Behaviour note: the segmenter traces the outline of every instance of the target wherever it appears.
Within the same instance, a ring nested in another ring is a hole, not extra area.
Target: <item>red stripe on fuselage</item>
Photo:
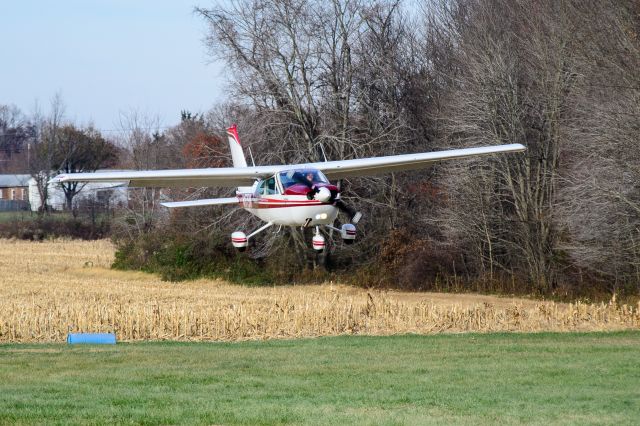
[[[331,203],[325,203],[315,200],[289,200],[266,198],[257,198],[246,200],[240,198],[239,204],[241,207],[253,209],[278,208],[298,207],[307,206],[312,206],[331,205]]]

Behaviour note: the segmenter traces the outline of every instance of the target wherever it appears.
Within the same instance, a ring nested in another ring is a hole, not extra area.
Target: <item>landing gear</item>
[[[245,233],[240,231],[236,231],[231,234],[231,238],[233,246],[241,252],[245,251],[248,245],[248,239]]]
[[[333,231],[339,232],[342,239],[345,244],[352,244],[355,242],[356,234],[356,229],[355,225],[351,224],[352,223],[342,224],[341,228],[337,228],[331,225],[323,225],[327,228],[332,232]],[[323,239],[324,243],[324,239],[319,232],[318,227],[316,227],[316,235],[313,240],[314,245],[314,249],[316,249],[315,243],[317,235],[318,236]]]
[[[273,223],[269,222],[248,235],[241,231],[232,232],[231,237],[232,244],[238,251],[243,252],[247,249],[250,239],[273,225]],[[342,239],[345,244],[351,244],[355,241],[356,235],[356,228],[354,224],[350,223],[345,223],[339,229],[331,225],[323,225],[330,231],[330,235],[334,231],[339,232]],[[312,249],[318,253],[322,253],[326,249],[327,243],[325,238],[320,231],[320,226],[315,226],[315,232],[312,241]]]
[[[341,226],[340,233],[344,243],[347,244],[352,244],[355,242],[356,232],[356,228],[353,224],[349,223],[348,224],[344,224]]]
[[[319,227],[317,225],[316,228],[315,234],[312,239],[312,248],[318,252],[322,252],[324,250],[325,246],[325,239],[320,233]]]
[[[245,251],[251,238],[273,225],[272,221],[268,223],[257,229],[253,232],[247,236],[244,232],[238,231],[232,233],[231,238],[233,246],[241,252]]]
[[[325,268],[327,267],[327,263],[332,251],[331,247],[332,245],[332,236],[334,231],[339,232],[342,239],[345,244],[353,244],[356,237],[356,226],[350,223],[347,223],[338,228],[331,225],[324,225],[326,229],[328,229],[329,240],[327,242],[322,234],[321,235],[320,227],[316,225],[314,235],[312,239],[312,247],[315,252],[314,269],[317,265]]]

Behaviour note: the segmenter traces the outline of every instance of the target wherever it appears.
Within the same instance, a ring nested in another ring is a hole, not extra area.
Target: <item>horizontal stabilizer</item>
[[[160,204],[164,206],[170,208],[190,207],[205,206],[215,205],[234,204],[238,204],[239,202],[238,197],[232,197],[228,198],[224,198],[206,199],[189,201],[171,202],[164,202]]]

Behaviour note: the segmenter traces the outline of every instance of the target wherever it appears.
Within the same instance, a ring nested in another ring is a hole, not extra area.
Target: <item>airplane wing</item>
[[[525,146],[518,144],[503,145],[458,149],[433,152],[389,156],[314,163],[310,163],[299,167],[306,167],[319,169],[330,179],[339,179],[349,177],[373,175],[392,172],[421,169],[435,162],[443,160],[466,158],[468,157],[498,153],[520,152],[526,150]]]
[[[90,182],[128,182],[130,187],[205,187],[210,186],[227,187],[250,186],[258,179],[265,178],[283,170],[313,168],[320,170],[331,179],[337,179],[349,177],[374,175],[384,173],[420,169],[438,161],[499,153],[517,152],[524,151],[525,147],[520,144],[502,145],[390,156],[290,165],[195,169],[82,173],[60,174],[49,181],[55,183],[75,181]]]
[[[204,199],[188,201],[170,202],[164,202],[160,205],[170,208],[188,207],[203,206],[215,205],[234,204],[240,203],[237,197],[232,197],[228,198]]]
[[[84,182],[127,182],[130,187],[207,187],[211,186],[226,187],[251,186],[257,179],[267,177],[275,173],[274,168],[283,166],[265,166],[267,167],[226,168],[188,169],[138,171],[106,172],[60,174],[49,181],[53,183],[58,183],[79,181]]]

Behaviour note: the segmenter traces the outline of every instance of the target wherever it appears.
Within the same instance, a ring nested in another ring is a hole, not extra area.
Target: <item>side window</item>
[[[256,192],[259,195],[269,195],[278,194],[279,192],[277,188],[275,177],[270,178],[262,181],[259,185]]]
[[[276,186],[276,182],[275,177],[272,177],[266,180],[266,193],[264,194],[270,195],[277,194],[278,192]]]
[[[265,190],[266,182],[264,179],[263,181],[261,181],[257,188],[256,193],[258,195],[263,195]]]

